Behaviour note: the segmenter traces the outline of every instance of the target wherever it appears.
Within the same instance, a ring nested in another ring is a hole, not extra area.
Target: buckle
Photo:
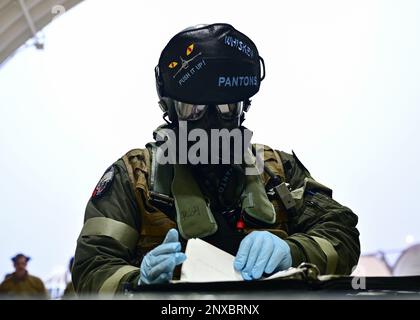
[[[167,195],[152,191],[149,191],[149,200],[150,202],[154,202],[166,205],[167,206],[172,207],[174,203],[174,199],[172,197],[168,196]]]
[[[296,206],[296,203],[286,183],[282,182],[273,188],[275,192],[279,197],[283,204],[286,209],[286,210],[290,210]]]

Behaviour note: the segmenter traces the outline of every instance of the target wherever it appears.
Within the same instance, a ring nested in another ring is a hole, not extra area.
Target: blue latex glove
[[[186,255],[181,252],[181,245],[178,239],[178,232],[175,228],[168,231],[168,232],[162,244],[161,244],[146,254],[143,259],[140,268],[140,275],[139,284],[153,284],[169,282],[172,278],[175,267],[186,260]]]
[[[282,239],[267,231],[253,231],[242,240],[238,251],[234,261],[234,266],[235,270],[240,271],[244,280],[260,279],[263,273],[269,274],[290,268],[292,264],[292,259],[289,245]]]

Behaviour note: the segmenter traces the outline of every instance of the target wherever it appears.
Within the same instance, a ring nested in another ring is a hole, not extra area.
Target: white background
[[[173,35],[186,27],[201,23],[228,22],[253,39],[266,63],[267,75],[247,117],[246,126],[255,132],[253,140],[289,152],[293,149],[315,178],[334,189],[334,198],[358,213],[363,252],[402,249],[410,242],[420,240],[419,163],[419,143],[420,61],[419,30],[420,2],[416,1],[189,1],[117,1],[91,0],[83,3],[52,22],[44,31],[46,39],[45,50],[23,49],[0,70],[0,276],[13,270],[9,258],[20,251],[32,256],[30,271],[45,278],[52,272],[65,266],[74,252],[76,240],[82,226],[85,206],[95,185],[106,168],[130,149],[142,146],[152,139],[152,130],[162,123],[155,90],[153,69],[163,48]]]

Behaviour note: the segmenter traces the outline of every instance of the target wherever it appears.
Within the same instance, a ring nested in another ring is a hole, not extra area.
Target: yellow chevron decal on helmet
[[[178,64],[178,63],[174,61],[169,64],[169,68],[171,69],[175,68]]]
[[[192,44],[188,46],[186,50],[186,55],[189,56],[192,52],[194,48],[194,44]]]

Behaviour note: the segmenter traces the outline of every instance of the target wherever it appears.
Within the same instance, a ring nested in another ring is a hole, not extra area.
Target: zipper
[[[317,203],[311,200],[305,200],[305,204],[306,204],[314,208],[316,208],[324,212],[327,212],[327,210]]]

